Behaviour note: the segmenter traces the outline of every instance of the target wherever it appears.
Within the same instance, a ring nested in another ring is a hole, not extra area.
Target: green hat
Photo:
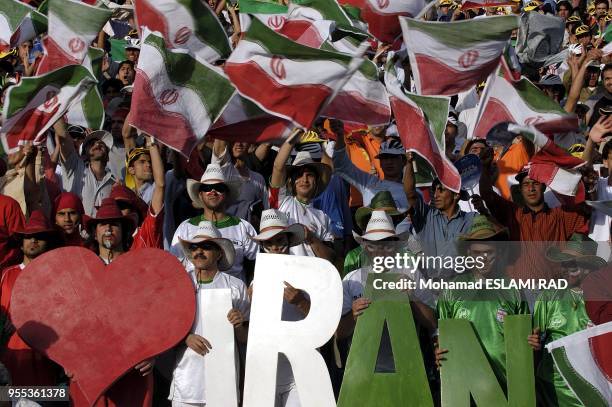
[[[459,240],[465,241],[490,240],[495,237],[500,237],[504,234],[507,239],[508,233],[508,229],[500,225],[493,221],[485,215],[476,215],[474,218],[470,229],[467,234],[459,236]]]
[[[556,263],[560,263],[574,260],[579,264],[583,264],[591,267],[592,268],[601,268],[607,264],[605,260],[596,255],[598,246],[597,242],[582,234],[574,233],[566,243],[563,248],[557,246],[549,247],[546,252],[546,258],[551,261]]]
[[[401,212],[397,210],[397,207],[392,195],[389,191],[379,191],[372,199],[369,206],[358,208],[355,213],[355,220],[358,227],[363,231],[366,227],[373,210],[383,210],[391,217],[398,217],[405,214],[407,212]],[[396,222],[397,219],[393,219],[395,224],[400,222]]]

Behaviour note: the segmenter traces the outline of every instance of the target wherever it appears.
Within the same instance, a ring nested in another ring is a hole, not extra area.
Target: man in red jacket
[[[40,255],[52,249],[54,244],[59,239],[59,235],[41,211],[34,211],[26,225],[15,232],[15,236],[21,243],[20,248],[23,255],[23,263],[4,269],[0,284],[0,319],[3,323],[2,344],[7,344],[0,354],[0,360],[8,369],[12,378],[12,385],[23,386],[39,386],[56,385],[61,372],[60,367],[47,358],[31,348],[20,338],[11,322],[11,295],[15,282],[22,271],[30,262]]]

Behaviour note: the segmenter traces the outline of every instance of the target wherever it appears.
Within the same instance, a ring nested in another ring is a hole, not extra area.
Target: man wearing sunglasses
[[[251,274],[259,246],[249,237],[257,234],[251,224],[245,220],[228,214],[226,208],[240,196],[240,183],[226,180],[223,170],[218,164],[210,163],[199,181],[187,179],[187,191],[195,208],[202,208],[203,214],[183,221],[178,227],[172,240],[170,251],[188,266],[190,262],[181,248],[179,238],[184,240],[193,235],[202,221],[209,221],[218,229],[222,237],[230,240],[234,246],[236,252],[233,265],[225,272],[246,282],[247,278],[247,271]]]

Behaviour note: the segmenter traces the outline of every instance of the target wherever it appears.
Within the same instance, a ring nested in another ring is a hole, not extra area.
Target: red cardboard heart
[[[123,254],[107,266],[91,251],[78,247],[64,247],[41,255],[28,265],[16,281],[12,296],[11,307],[12,321],[24,341],[71,372],[88,401],[92,404],[118,379],[138,363],[161,353],[177,344],[190,331],[195,315],[195,298],[193,285],[180,262],[173,255],[158,249],[141,249]]]

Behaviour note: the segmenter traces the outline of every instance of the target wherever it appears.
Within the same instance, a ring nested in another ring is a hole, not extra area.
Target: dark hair
[[[127,64],[128,66],[129,64],[132,69],[135,69],[135,65],[134,62],[127,60],[120,62],[120,63],[118,67],[118,72],[122,67],[122,66]],[[123,85],[122,86],[123,88]]]
[[[559,0],[561,1],[557,2],[556,7],[557,12],[559,11],[561,6],[563,5],[567,7],[570,13],[570,16],[573,11],[573,7],[569,1],[567,0]]]
[[[607,63],[601,71],[601,77],[603,80],[603,77],[606,71],[608,70],[612,70],[612,63]]]
[[[595,0],[594,3],[595,7],[596,6],[601,3],[606,4],[606,7],[607,5],[609,9],[609,5],[608,0]]]

